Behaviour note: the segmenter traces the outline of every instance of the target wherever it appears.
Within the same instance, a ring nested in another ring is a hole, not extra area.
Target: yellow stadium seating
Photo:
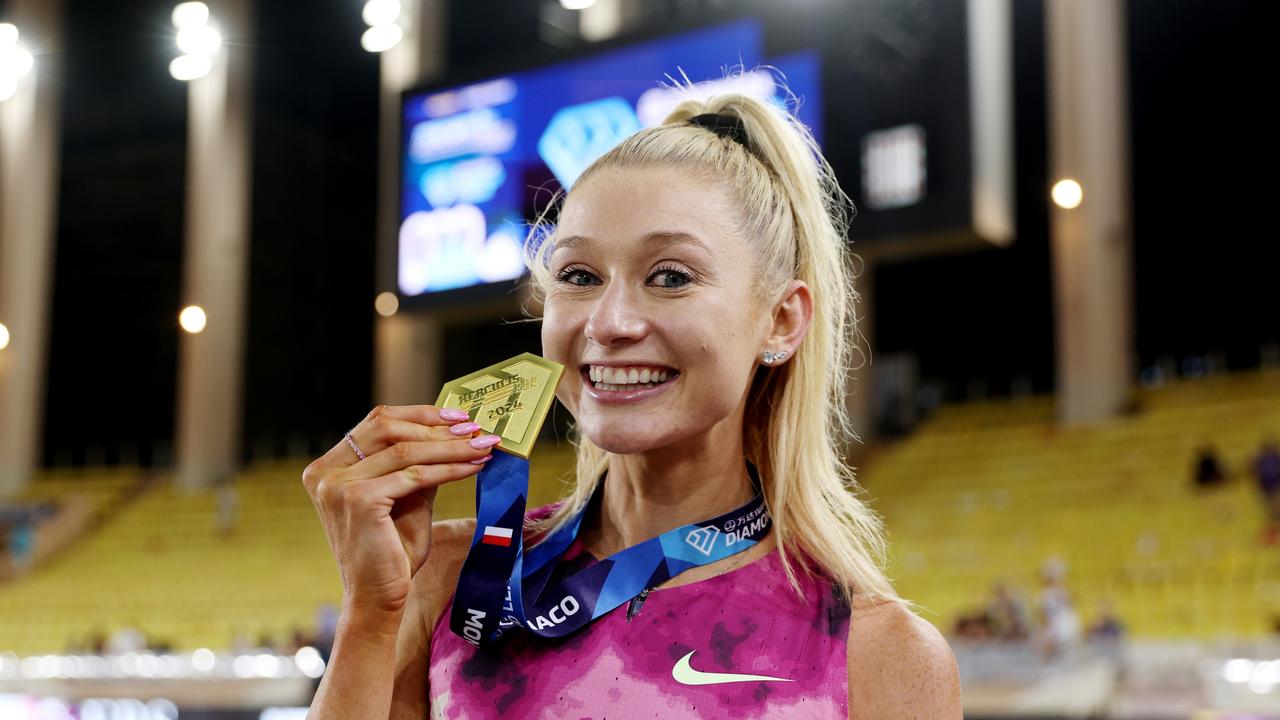
[[[280,643],[297,628],[311,633],[319,605],[341,601],[340,579],[319,521],[299,478],[307,460],[256,465],[235,478],[240,516],[234,533],[224,536],[215,531],[215,490],[186,494],[162,476],[110,516],[95,533],[15,583],[0,586],[0,650],[24,654],[60,652],[95,630],[108,634],[125,625],[141,628],[152,642],[166,641],[176,649],[228,648],[237,632],[255,644],[263,634]],[[96,492],[109,499],[119,497],[140,472],[119,470],[106,479],[86,478],[82,472],[43,476],[31,485],[26,497],[53,497],[72,492]],[[572,455],[548,443],[535,451],[531,476],[531,507],[555,500],[561,487],[555,475],[572,467]],[[436,519],[474,515],[474,481],[473,477],[440,489],[436,505]]]
[[[876,454],[860,476],[875,509],[884,516],[892,541],[891,573],[901,593],[936,613],[925,616],[948,631],[958,614],[982,606],[996,580],[1005,579],[1031,599],[1039,589],[1038,567],[1053,554],[1068,565],[1067,581],[1085,623],[1091,622],[1101,601],[1110,600],[1133,636],[1210,638],[1266,635],[1280,613],[1280,548],[1259,542],[1265,519],[1257,489],[1248,469],[1265,433],[1280,434],[1280,373],[1273,370],[1219,376],[1136,391],[1137,412],[1088,427],[1064,428],[1053,423],[1053,398],[988,401],[942,408],[909,438]],[[1192,488],[1191,471],[1198,447],[1212,441],[1233,477],[1223,488],[1201,493]]]

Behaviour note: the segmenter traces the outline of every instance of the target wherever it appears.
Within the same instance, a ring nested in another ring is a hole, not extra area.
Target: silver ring
[[[356,444],[351,436],[350,432],[347,432],[344,436],[344,438],[348,444],[358,456],[362,460],[366,459],[366,456]]]

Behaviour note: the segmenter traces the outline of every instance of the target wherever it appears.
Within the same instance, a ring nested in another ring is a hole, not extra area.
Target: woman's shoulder
[[[916,614],[904,604],[895,600],[855,597],[852,607],[847,648],[848,684],[850,708],[859,708],[862,717],[872,718],[926,717],[958,720],[961,716],[961,688],[955,656],[946,639],[934,625]],[[932,688],[933,692],[919,693],[919,687]]]

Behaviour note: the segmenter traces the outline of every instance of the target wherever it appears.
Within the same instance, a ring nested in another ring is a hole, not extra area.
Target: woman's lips
[[[607,390],[595,388],[595,383],[591,380],[588,367],[582,367],[580,373],[587,395],[598,402],[609,404],[622,404],[640,401],[656,396],[664,392],[680,377],[680,373],[673,371],[666,381],[650,387],[645,387],[638,385],[622,390]]]

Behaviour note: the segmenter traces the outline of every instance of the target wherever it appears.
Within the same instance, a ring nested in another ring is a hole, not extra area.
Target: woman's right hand
[[[344,590],[344,603],[362,609],[402,612],[410,591],[412,578],[426,561],[430,552],[433,506],[438,486],[477,474],[499,438],[495,434],[472,437],[481,427],[468,419],[465,411],[438,408],[431,405],[399,406],[378,405],[349,434],[366,457],[362,461],[345,439],[308,465],[301,479],[320,517],[330,546],[338,563]]]

